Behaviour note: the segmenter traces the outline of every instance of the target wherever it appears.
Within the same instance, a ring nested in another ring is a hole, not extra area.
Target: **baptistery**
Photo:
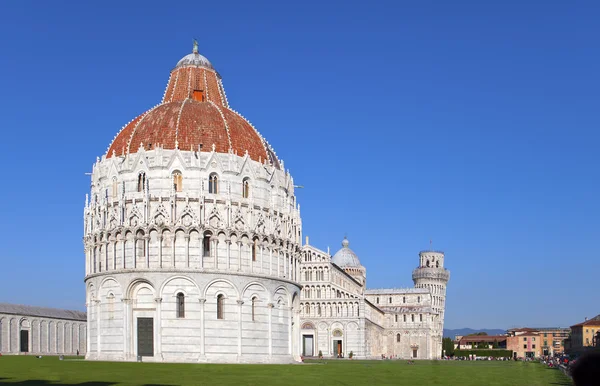
[[[127,123],[115,136],[104,155],[96,159],[91,174],[91,192],[86,198],[84,213],[85,278],[88,315],[87,358],[97,360],[204,362],[289,362],[299,359],[299,271],[302,226],[292,178],[270,145],[247,119],[230,107],[220,75],[194,44],[192,53],[182,58],[171,71],[161,102]]]

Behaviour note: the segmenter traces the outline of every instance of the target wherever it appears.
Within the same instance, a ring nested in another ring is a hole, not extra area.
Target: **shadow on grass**
[[[96,382],[92,381],[79,383],[72,383],[66,384],[66,383],[43,380],[29,380],[10,382],[8,378],[0,378],[0,385],[13,386],[17,385],[24,386],[84,386],[106,386],[117,385],[120,383],[112,382]],[[177,385],[157,384],[143,384],[142,386],[175,386]]]

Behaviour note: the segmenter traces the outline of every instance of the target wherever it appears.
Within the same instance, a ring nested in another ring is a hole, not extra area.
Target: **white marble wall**
[[[4,314],[0,313],[0,353],[5,354],[20,354],[21,342],[20,330],[28,330],[28,353],[33,354],[60,355],[58,354],[75,355],[78,349],[81,356],[86,354],[86,323],[81,321],[21,315]]]
[[[299,357],[298,341],[293,337],[298,336],[299,320],[297,312],[299,305],[299,286],[291,281],[274,280],[267,277],[199,272],[164,272],[157,270],[146,272],[123,272],[110,275],[100,274],[88,276],[87,281],[90,346],[87,358],[102,360],[137,360],[137,328],[136,321],[138,317],[154,317],[154,356],[142,358],[147,361],[190,362],[225,362],[229,363],[250,362],[291,362]],[[177,311],[177,296],[180,292],[184,294],[184,314],[181,318]],[[221,294],[224,298],[223,319],[217,319],[217,299]],[[119,303],[118,307],[108,306],[113,298]],[[254,316],[252,306],[254,298]]]
[[[244,155],[162,149],[158,147],[150,151],[141,150],[130,156],[99,159],[93,167],[91,192],[84,210],[84,242],[86,253],[86,276],[90,338],[88,359],[134,360],[137,352],[136,321],[138,317],[154,317],[154,356],[144,360],[167,361],[286,362],[298,357],[297,340],[292,338],[293,330],[297,335],[298,288],[301,229],[299,208],[294,195],[294,183],[290,174],[265,163],[257,162]],[[179,292],[185,295],[185,318],[176,316],[176,297]],[[216,298],[224,295],[224,319],[216,319]],[[217,191],[209,190],[209,177],[218,176]],[[173,173],[182,174],[181,185],[175,187]],[[250,184],[246,195],[242,189],[245,180]],[[252,320],[252,298],[256,301]]]

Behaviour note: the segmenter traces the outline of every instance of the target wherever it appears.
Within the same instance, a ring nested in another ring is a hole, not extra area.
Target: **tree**
[[[442,339],[442,347],[443,351],[442,355],[451,356],[455,355],[454,354],[454,343],[452,339],[448,337]]]
[[[479,332],[475,333],[469,334],[466,336],[485,336],[489,335],[485,332]]]
[[[499,345],[497,339],[494,339],[494,340],[492,348],[494,349],[498,349],[499,347]]]
[[[477,344],[477,349],[487,349],[489,348],[489,344],[486,342],[482,341]]]

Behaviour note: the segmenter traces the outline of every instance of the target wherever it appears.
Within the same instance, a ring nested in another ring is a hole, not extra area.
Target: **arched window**
[[[306,315],[310,315],[310,306],[311,305],[307,304],[305,306],[305,313]]]
[[[176,310],[177,318],[184,318],[185,316],[185,298],[184,294],[180,292],[180,293],[177,294],[177,303]]]
[[[321,312],[321,306],[319,303],[317,307],[318,316],[322,316],[321,315],[322,310]]]
[[[415,321],[414,314],[412,314],[411,317],[411,321],[414,322]]]
[[[395,318],[395,322],[398,322],[398,316],[396,313]]]
[[[396,336],[396,341],[399,342],[400,342],[401,338],[401,336],[402,335],[398,334]]]
[[[423,316],[421,313],[420,316],[419,314],[420,322],[424,321],[423,320]]]
[[[406,303],[406,298],[404,295],[403,299],[403,303]]]
[[[183,191],[182,190],[182,175],[180,171],[176,170],[172,172],[173,182],[173,187],[174,191],[179,192]]]
[[[138,192],[142,192],[145,190],[146,180],[146,176],[144,172],[140,172],[138,176],[137,189]]]
[[[257,300],[256,297],[253,297],[251,301],[251,307],[252,321],[255,321],[255,317],[256,301]]]
[[[439,261],[436,261],[436,268],[439,268]]]
[[[242,186],[242,194],[243,198],[249,198],[250,190],[250,179],[247,177],[243,179]]]
[[[252,261],[256,261],[257,259],[257,242],[255,239],[252,244]]]
[[[429,267],[430,267],[430,262],[428,259],[426,262],[426,266]]]
[[[407,320],[407,319],[406,315],[403,315],[403,321],[406,322]]]
[[[421,299],[419,295],[417,299],[417,300],[419,304]]]
[[[389,302],[391,305],[392,301],[392,297],[389,297]]]
[[[224,319],[224,295],[221,294],[217,296],[217,319]]]
[[[218,192],[218,176],[216,173],[212,173],[209,177],[209,193],[213,194],[217,194]]]
[[[379,297],[376,298],[376,303],[379,304]]]
[[[206,257],[210,257],[210,239],[211,235],[208,233],[204,235],[203,242],[203,256]]]

